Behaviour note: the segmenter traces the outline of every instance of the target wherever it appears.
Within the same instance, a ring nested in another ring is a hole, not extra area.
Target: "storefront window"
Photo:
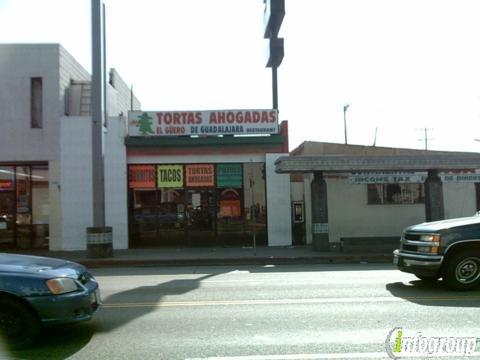
[[[24,166],[16,166],[16,207],[17,215],[16,213],[17,247],[23,249],[30,248],[32,244],[32,228],[31,224],[32,219],[31,204],[31,178],[30,167]]]
[[[251,245],[254,231],[259,243],[266,242],[266,218],[265,181],[263,177],[263,164],[259,163],[243,164],[239,163],[225,164],[177,164],[131,165],[129,169],[130,205],[131,211],[130,230],[134,246],[151,246],[160,245],[177,246],[181,245],[192,246],[207,246],[215,244],[226,246]]]
[[[420,204],[424,203],[424,185],[419,183],[391,183],[387,184],[367,184],[368,200],[368,204],[378,205],[379,204]]]
[[[21,249],[32,248],[48,247],[49,216],[48,165],[32,165],[0,166],[0,246],[8,248],[17,248]]]
[[[267,239],[266,218],[267,211],[266,206],[266,192],[264,174],[264,163],[246,163],[244,166],[244,207],[248,239],[253,237],[253,233],[255,230],[255,236],[257,240],[257,244],[266,244]],[[250,244],[250,239],[248,241]]]
[[[14,243],[15,213],[14,173],[14,168],[2,166],[0,169],[0,246],[10,245]]]

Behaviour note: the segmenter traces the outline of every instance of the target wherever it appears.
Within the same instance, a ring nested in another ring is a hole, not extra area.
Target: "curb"
[[[381,254],[373,256],[350,255],[334,256],[291,257],[277,257],[273,256],[265,257],[224,258],[217,258],[213,259],[209,258],[173,259],[118,259],[114,258],[96,259],[82,259],[72,260],[89,268],[123,267],[160,266],[167,266],[171,267],[178,266],[217,266],[240,265],[271,265],[294,264],[319,264],[364,263],[391,263],[393,258],[391,254]]]

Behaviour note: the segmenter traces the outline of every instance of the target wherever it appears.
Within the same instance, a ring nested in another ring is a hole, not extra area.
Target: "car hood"
[[[45,257],[4,253],[0,253],[0,273],[17,273],[39,275],[46,278],[53,277],[68,277],[77,278],[86,271],[85,267],[76,263],[61,259]]]
[[[407,229],[408,231],[429,232],[438,232],[438,231],[456,227],[469,225],[480,224],[480,216],[471,216],[473,217],[468,217],[451,219],[432,222],[427,222],[409,227]]]

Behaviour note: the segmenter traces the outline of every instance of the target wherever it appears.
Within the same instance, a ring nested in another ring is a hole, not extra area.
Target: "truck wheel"
[[[38,318],[31,309],[19,301],[9,298],[0,298],[0,342],[5,342],[9,346],[13,348],[23,348],[32,344],[40,332],[40,323]]]
[[[470,290],[480,286],[480,254],[469,251],[462,251],[455,254],[447,261],[443,277],[448,287],[455,290]]]

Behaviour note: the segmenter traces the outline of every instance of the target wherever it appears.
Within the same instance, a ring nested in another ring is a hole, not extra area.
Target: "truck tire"
[[[33,311],[19,300],[16,300],[9,297],[0,297],[0,342],[5,342],[6,345],[14,349],[27,347],[33,343],[37,337],[40,331],[40,321]]]
[[[462,291],[474,289],[480,285],[480,253],[471,251],[464,250],[453,254],[447,261],[443,274],[443,278],[449,288]]]

